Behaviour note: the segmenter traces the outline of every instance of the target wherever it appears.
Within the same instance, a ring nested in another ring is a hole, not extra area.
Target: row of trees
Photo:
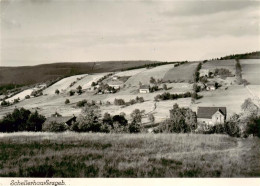
[[[199,80],[200,72],[199,72],[202,66],[202,63],[199,63],[195,70],[193,77],[194,81],[194,82],[198,82]]]
[[[132,105],[137,103],[141,103],[144,102],[144,98],[142,97],[138,97],[138,95],[135,99],[131,99],[129,100],[131,101],[127,102],[123,99],[119,99],[121,98],[117,99],[115,97],[114,101],[114,104],[120,106],[124,105],[127,106]]]
[[[164,92],[164,93],[156,95],[154,98],[155,101],[164,100],[173,100],[181,98],[185,98],[190,97],[196,99],[198,99],[200,97],[196,92],[190,93],[192,92],[188,92],[181,94],[171,94],[168,92]]]
[[[113,116],[108,113],[105,113],[103,117],[101,117],[99,106],[95,105],[94,106],[86,107],[83,108],[81,113],[76,122],[71,125],[70,130],[80,132],[89,132],[120,133],[137,133],[141,131],[141,125],[142,117],[144,113],[144,111],[140,111],[139,109],[135,109],[131,114],[131,118],[130,122],[125,118],[125,114],[123,113],[116,115]]]
[[[236,59],[236,63],[235,67],[236,71],[235,72],[236,80],[237,84],[242,85],[240,84],[248,85],[249,83],[247,80],[243,79],[242,78],[242,68],[240,63],[238,59]]]
[[[39,114],[37,111],[33,112],[30,111],[23,108],[17,109],[19,108],[15,108],[13,112],[6,115],[6,117],[5,115],[1,121],[0,119],[0,132],[9,132],[28,131],[41,131],[42,129],[42,124],[44,123],[45,119],[45,117]]]

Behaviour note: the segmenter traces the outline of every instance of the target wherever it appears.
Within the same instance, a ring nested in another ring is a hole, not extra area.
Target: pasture
[[[109,73],[101,73],[97,74],[92,74],[84,77],[78,81],[77,80],[73,86],[68,88],[68,90],[74,89],[75,91],[78,86],[81,86],[83,90],[91,87],[92,82],[95,82],[104,76],[108,74]]]
[[[70,84],[79,80],[79,79],[84,77],[88,75],[86,74],[82,74],[84,75],[69,76],[71,77],[64,78],[47,88],[43,91],[43,94],[49,94],[47,95],[54,94],[55,94],[55,90],[57,89],[61,92],[65,92],[70,86]]]
[[[185,82],[187,83],[193,80],[193,75],[198,64],[197,62],[188,62],[190,63],[183,64],[179,66],[169,69],[169,71],[164,75],[163,80],[164,81],[170,81]]]
[[[80,133],[61,133],[57,134],[47,133],[16,133],[12,134],[0,134],[0,176],[3,177],[251,177],[260,176],[260,164],[259,160],[260,156],[260,139],[256,138],[240,139],[242,138],[233,138],[222,135],[205,135],[183,134],[102,134]]]
[[[238,86],[233,85],[235,86],[231,86],[226,89],[228,90],[218,89],[214,91],[206,91],[199,94],[203,96],[203,97],[195,102],[197,103],[190,106],[195,111],[196,111],[198,106],[213,106],[220,107],[224,106],[227,107],[227,117],[229,118],[232,114],[241,112],[241,106],[246,98],[253,98],[249,91],[248,92],[247,88],[242,85],[236,85]]]
[[[227,69],[234,74],[235,74],[235,67],[236,61],[234,60],[211,60],[213,61],[208,61],[202,65],[202,69],[208,69],[212,72],[214,72],[216,68],[220,69],[222,68]]]
[[[140,82],[143,84],[150,84],[150,78],[153,77],[157,80],[158,79],[163,79],[164,75],[171,69],[174,68],[174,64],[170,64],[168,65],[164,65],[152,68],[151,69],[147,69],[136,74],[128,79],[125,83],[126,85],[137,86],[139,85],[139,81]]]
[[[240,60],[240,62],[242,69],[242,78],[247,80],[251,85],[260,85],[260,75],[259,77],[260,69],[260,59],[250,59],[246,60]]]
[[[123,71],[115,73],[115,76],[121,76],[119,77],[124,76],[133,76],[146,70],[146,68],[139,68],[141,69],[136,69]]]
[[[20,98],[18,99],[23,100],[25,99],[25,96],[29,95],[30,96],[34,89],[28,89],[26,90],[25,90],[7,99],[7,101],[12,102],[16,99]]]

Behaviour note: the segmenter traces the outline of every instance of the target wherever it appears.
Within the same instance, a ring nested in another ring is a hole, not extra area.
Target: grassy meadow
[[[72,132],[55,134],[51,133],[24,133],[0,134],[0,176],[3,177],[253,177],[260,176],[260,138],[249,138],[245,139],[228,137],[223,135],[206,135],[184,134],[102,134],[80,133],[73,133]]]

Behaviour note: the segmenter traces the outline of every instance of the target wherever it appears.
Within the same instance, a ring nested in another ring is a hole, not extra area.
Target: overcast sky
[[[188,60],[197,60],[223,56],[228,54],[255,51],[260,49],[260,2],[254,1],[151,1],[134,1],[126,0],[122,1],[72,0],[1,0],[1,21],[0,66],[16,66],[58,62],[77,62],[119,60],[154,60],[165,61]]]

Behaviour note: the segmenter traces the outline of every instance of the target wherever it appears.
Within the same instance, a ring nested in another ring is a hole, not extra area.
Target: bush
[[[36,97],[43,95],[42,90],[34,90],[33,92],[32,90],[31,96]]]
[[[75,91],[71,90],[69,92],[69,96],[73,96],[75,93]]]
[[[57,88],[55,91],[55,94],[59,94],[60,92]]]
[[[79,95],[82,94],[82,87],[79,85],[77,88],[77,92]]]
[[[20,99],[18,98],[16,100],[15,98],[13,102],[14,104],[19,102]]]
[[[29,99],[30,97],[30,95],[26,95],[25,98],[25,99]]]
[[[141,103],[145,102],[144,101],[144,98],[142,97],[138,97],[137,95],[136,100],[136,102]]]
[[[156,81],[154,77],[150,77],[150,83],[152,84],[156,84]]]
[[[207,134],[226,134],[225,130],[225,126],[222,124],[217,124],[219,125],[210,126],[208,130],[203,133]]]
[[[251,135],[256,136],[260,138],[260,116],[256,117],[254,117],[250,119],[246,126],[246,131],[244,132],[248,135],[253,134]]]
[[[226,135],[227,133],[229,136],[236,137],[240,137],[241,134],[240,129],[237,122],[231,121],[226,122],[224,125]]]
[[[120,124],[121,126],[125,126],[129,123],[128,122],[123,115],[114,115],[112,119],[113,125],[116,123]]]
[[[158,86],[156,85],[154,85],[150,87],[149,90],[150,92],[154,92],[159,90]]]
[[[126,104],[124,100],[122,99],[116,99],[115,97],[114,104],[117,105],[125,105]]]
[[[1,106],[7,106],[11,105],[9,101],[4,100],[1,102]]]
[[[128,126],[130,127],[128,128],[130,133],[139,133],[141,131],[141,127],[140,124],[135,121],[131,122],[132,123]]]
[[[79,107],[83,107],[87,104],[87,100],[85,98],[84,100],[77,102],[76,106]]]
[[[194,83],[193,86],[193,91],[196,92],[200,92],[200,88],[201,90],[200,86],[197,85],[197,83]]]
[[[67,98],[65,101],[65,104],[69,104],[70,102],[69,98],[68,100]]]
[[[97,85],[97,83],[93,82],[91,84],[92,88],[93,87]]]
[[[63,132],[67,130],[68,128],[68,126],[64,123],[50,122],[51,123],[46,123],[43,127],[43,131],[50,132]]]

